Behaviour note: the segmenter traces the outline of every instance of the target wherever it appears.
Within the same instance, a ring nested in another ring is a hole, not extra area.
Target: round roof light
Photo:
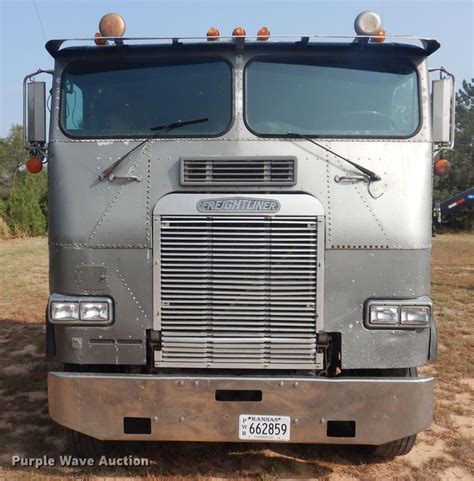
[[[98,31],[95,35],[96,39],[95,40],[95,44],[98,45],[106,45],[108,41],[105,39],[101,38],[102,36],[103,35],[99,32]]]
[[[270,31],[267,27],[263,27],[259,29],[257,35],[257,40],[261,41],[265,41],[269,39],[270,37]]]
[[[102,17],[99,23],[99,29],[102,36],[107,37],[120,37],[124,35],[126,29],[126,25],[124,20],[119,14],[113,13],[108,13]]]
[[[376,13],[371,11],[364,11],[359,14],[356,18],[354,24],[354,28],[357,35],[373,35],[380,31],[382,23],[380,16]]]
[[[242,27],[237,27],[233,29],[232,36],[237,37],[244,37],[246,36],[246,32],[244,28]]]
[[[215,27],[210,27],[207,33],[207,39],[210,41],[218,40],[220,36],[220,34],[219,30]]]
[[[385,41],[386,37],[386,32],[384,29],[380,29],[372,38],[371,41],[374,43],[382,43]]]

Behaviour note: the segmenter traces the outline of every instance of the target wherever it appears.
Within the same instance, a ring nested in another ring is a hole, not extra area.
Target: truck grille
[[[280,158],[240,159],[181,159],[181,183],[184,185],[224,185],[228,184],[235,185],[294,185],[296,181],[295,176],[296,159],[284,157]]]
[[[156,366],[191,367],[276,368],[314,368],[316,353],[316,288],[318,225],[317,216],[199,216],[179,216],[165,215],[160,217],[160,260],[159,273],[161,309],[162,351]]]

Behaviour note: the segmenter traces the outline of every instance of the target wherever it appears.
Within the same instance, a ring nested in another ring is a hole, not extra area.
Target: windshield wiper
[[[291,137],[301,138],[306,140],[312,143],[322,149],[332,154],[342,160],[343,160],[351,165],[367,176],[371,181],[377,181],[381,180],[381,177],[372,171],[342,156],[330,149],[315,141],[311,138],[303,134],[299,133],[292,132],[288,132],[286,136]]]
[[[146,143],[151,140],[160,136],[160,134],[164,134],[176,128],[198,123],[207,122],[209,118],[196,118],[198,119],[186,120],[179,120],[160,126],[149,128],[154,132],[144,140],[123,155],[116,161],[102,171],[99,175],[99,180],[102,181],[109,177],[116,168],[130,155],[137,150]]]

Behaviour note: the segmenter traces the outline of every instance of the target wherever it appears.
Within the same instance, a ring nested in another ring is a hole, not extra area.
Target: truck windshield
[[[178,62],[150,60],[124,59],[118,61],[74,61],[66,68],[62,78],[62,127],[68,136],[86,138],[136,137],[151,135],[153,127],[168,124],[179,119],[208,118],[207,122],[183,126],[178,132],[170,131],[168,136],[212,136],[221,134],[228,129],[232,116],[232,74],[230,65],[222,59],[182,60]]]
[[[274,58],[260,57],[249,63],[246,70],[246,121],[250,129],[258,135],[285,135],[290,131],[312,136],[345,137],[408,137],[416,131],[420,122],[418,88],[418,78],[413,64],[406,58],[378,57],[363,58],[359,57],[336,56],[329,58]]]

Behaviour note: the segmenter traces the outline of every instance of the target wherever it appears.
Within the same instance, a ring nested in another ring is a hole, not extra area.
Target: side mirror
[[[432,138],[434,143],[446,145],[451,149],[454,144],[455,120],[455,99],[454,78],[450,76],[442,79],[432,81]]]
[[[26,117],[24,120],[24,130],[26,134],[25,143],[27,147],[35,147],[43,145],[46,143],[46,86],[45,82],[38,82],[36,81],[27,83],[26,96],[24,100],[26,103],[25,109]]]

